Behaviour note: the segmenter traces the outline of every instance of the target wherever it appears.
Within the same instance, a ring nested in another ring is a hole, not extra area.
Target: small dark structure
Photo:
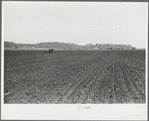
[[[14,48],[17,49],[17,47]]]
[[[135,50],[136,48],[137,47],[132,47],[132,50]]]
[[[112,48],[109,49],[112,50]]]
[[[54,49],[51,49],[51,53],[55,52],[54,51]]]
[[[42,52],[44,53],[53,53],[54,51],[54,49],[50,49],[47,51]]]

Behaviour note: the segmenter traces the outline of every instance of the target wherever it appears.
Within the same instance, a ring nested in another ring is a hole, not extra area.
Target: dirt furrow
[[[145,97],[144,93],[145,91],[145,87],[144,90],[140,89],[136,83],[137,79],[136,81],[136,78],[135,78],[133,73],[130,72],[132,72],[132,68],[131,70],[130,66],[125,65],[124,68],[125,69],[127,70],[129,77],[130,80],[134,88],[136,95],[134,98],[136,100],[137,100],[138,103],[142,103],[145,102]],[[146,86],[144,85],[143,85],[144,87]],[[141,84],[143,84],[142,82]]]
[[[92,76],[94,72],[95,74],[95,69],[93,69],[93,72],[89,74],[84,74],[83,72],[83,76],[81,75],[83,78],[84,79],[86,78],[84,78],[86,75],[87,80],[86,81],[84,80],[83,82],[83,80],[79,78],[79,79],[75,79],[77,80],[72,79],[73,81],[70,82],[75,82],[71,84],[73,85],[66,87],[64,87],[62,88],[66,90],[60,92],[63,92],[63,93],[61,93],[61,99],[59,100],[58,98],[57,101],[54,102],[56,103],[61,101],[64,102],[66,99],[67,96],[67,102],[68,103],[69,103],[68,98],[71,97],[72,97],[73,94],[77,92],[76,89],[77,86],[77,90],[81,88],[78,88],[82,86],[81,85],[87,84],[89,81],[90,84],[88,86],[92,84],[93,82],[91,78],[92,78],[91,74]],[[95,57],[93,58],[95,59],[94,61],[92,61],[93,64],[100,62],[102,62],[102,58],[103,60],[102,56],[105,56],[105,54],[99,57],[98,57],[97,61],[95,61],[96,59],[97,58],[94,58],[98,55],[94,54]],[[72,91],[71,88],[76,81],[77,83],[78,84],[74,87],[73,87]],[[67,92],[66,96],[62,96],[66,94],[63,94]],[[92,70],[90,67],[88,70]],[[65,100],[63,100],[63,98],[64,97],[64,98]],[[70,96],[67,95],[72,95]],[[91,62],[89,63],[91,64]],[[77,76],[79,77],[79,75]],[[97,70],[97,67],[96,68]],[[80,81],[81,80],[81,83]],[[68,88],[70,89],[67,89]]]
[[[103,68],[99,68],[101,69],[97,72],[97,75],[93,84],[92,83],[90,90],[89,88],[89,93],[90,94],[86,95],[86,100],[83,100],[87,102],[85,103],[91,103],[89,104],[94,103],[96,103],[94,99],[95,93],[95,91],[99,86],[101,82],[101,78],[102,78],[105,72],[104,72]],[[99,102],[98,101],[98,103],[99,103]]]
[[[71,86],[68,88],[63,92],[63,96],[61,100],[56,101],[55,103],[59,102],[60,103],[66,103],[64,102],[68,99],[67,98],[71,96],[71,95],[78,86],[87,78],[90,74],[94,72],[98,65],[94,65],[94,67],[92,64],[93,68],[87,73],[85,73],[76,79],[75,80],[71,80],[71,82],[76,81],[77,79],[77,83],[72,86]]]
[[[125,98],[126,92],[123,91],[124,87],[126,88],[126,87],[123,82],[123,79],[119,65],[119,62],[118,62],[114,64],[116,65],[115,66],[114,73],[115,73],[114,78],[114,89],[113,89],[115,96],[115,103],[124,103],[125,102]]]
[[[115,61],[114,66],[114,68],[112,70],[112,75],[111,80],[112,78],[112,85],[111,83],[112,89],[111,91],[110,89],[111,95],[110,94],[110,99],[109,103],[113,103],[111,104],[116,103],[116,93],[115,95],[116,91],[117,87],[118,87],[118,83],[116,83],[117,75],[117,64]]]
[[[83,81],[83,83],[81,83],[77,89],[72,93],[71,98],[70,96],[67,100],[67,103],[72,103],[70,102],[79,103],[85,103],[89,102],[87,101],[88,99],[90,100],[94,100],[92,99],[91,98],[95,95],[93,94],[96,87],[95,85],[94,87],[96,81],[98,83],[97,79],[99,78],[99,72],[101,72],[101,67],[105,66],[105,61],[103,64],[102,60],[106,58],[107,58],[106,54],[104,57],[100,59],[100,60],[99,62],[99,58],[97,55],[97,60],[95,59],[97,61],[93,61],[99,65],[100,66],[96,69],[97,71],[91,74],[87,79],[88,80]],[[90,99],[89,99],[89,95],[92,95]]]
[[[131,81],[129,73],[128,71],[123,64],[123,61],[121,64],[121,67],[125,81],[127,88],[130,94],[131,98],[128,102],[130,103],[134,103],[135,102],[139,103],[139,95],[134,86],[132,83],[132,79]]]
[[[125,70],[122,68],[124,68],[122,64],[123,61],[120,61],[119,65],[120,69],[121,74],[122,72],[121,84],[123,84],[121,87],[123,91],[124,91],[127,93],[122,92],[124,93],[122,94],[126,94],[125,97],[126,102],[129,103],[133,103],[134,102],[133,97],[132,91],[131,84],[127,76],[126,75]]]
[[[124,63],[125,67],[127,70],[132,83],[138,93],[140,93],[140,94],[144,100],[145,96],[144,94],[145,92],[145,87],[144,89],[145,85],[145,76],[142,76],[140,72],[138,70],[140,69],[136,66],[135,65],[135,60],[131,60],[133,61],[132,63],[129,59],[129,62],[128,60],[124,60]]]
[[[89,103],[93,102],[93,98],[92,98],[94,95],[94,91],[97,85],[94,84],[98,84],[100,80],[99,81],[99,77],[98,79],[99,75],[101,76],[102,67],[98,66],[98,68],[97,68],[95,73],[91,73],[93,74],[89,77],[91,78],[87,78],[88,81],[84,81],[77,89],[75,92],[77,92],[73,95],[72,95],[69,102],[71,102],[71,99],[72,101],[75,96],[76,99],[78,104],[79,103]],[[83,92],[80,91],[82,90]]]

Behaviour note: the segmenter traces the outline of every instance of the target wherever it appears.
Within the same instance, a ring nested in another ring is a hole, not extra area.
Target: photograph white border
[[[147,110],[148,106],[148,59],[148,31],[147,29],[146,56],[146,103],[144,104],[85,104],[80,106],[85,107],[89,107],[89,109],[80,109],[77,107],[81,105],[79,104],[4,104],[4,54],[4,37],[3,39],[4,31],[3,25],[4,21],[3,12],[4,9],[3,4],[2,6],[2,24],[1,53],[1,119],[4,120],[54,120],[70,120],[68,119],[75,120],[125,120],[147,120],[147,116],[148,114]],[[5,2],[6,1],[2,1],[2,4]],[[147,6],[148,8],[148,2],[147,4],[146,2]]]

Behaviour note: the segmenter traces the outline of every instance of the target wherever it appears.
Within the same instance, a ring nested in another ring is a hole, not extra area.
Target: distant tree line
[[[4,47],[7,48],[16,48],[14,49],[21,48],[25,48],[23,49],[32,48],[47,48],[62,49],[70,49],[68,50],[76,49],[80,49],[78,50],[83,49],[83,50],[90,49],[105,49],[112,48],[110,49],[120,48],[127,49],[131,49],[132,47],[131,45],[117,44],[108,44],[110,43],[105,44],[101,44],[97,43],[94,45],[90,43],[85,45],[80,45],[68,43],[52,42],[45,42],[34,44],[25,44],[19,43],[19,44],[12,42],[4,42]]]
[[[126,49],[124,48],[130,49],[133,47],[131,45],[117,44],[108,44],[110,43],[104,44],[100,44],[96,43],[97,48],[114,48],[112,49],[117,48],[122,48]]]

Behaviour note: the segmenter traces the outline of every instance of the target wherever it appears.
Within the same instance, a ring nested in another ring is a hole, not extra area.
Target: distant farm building
[[[116,47],[108,47],[110,48],[106,48],[106,50],[124,50],[124,48],[118,47],[120,48]]]

